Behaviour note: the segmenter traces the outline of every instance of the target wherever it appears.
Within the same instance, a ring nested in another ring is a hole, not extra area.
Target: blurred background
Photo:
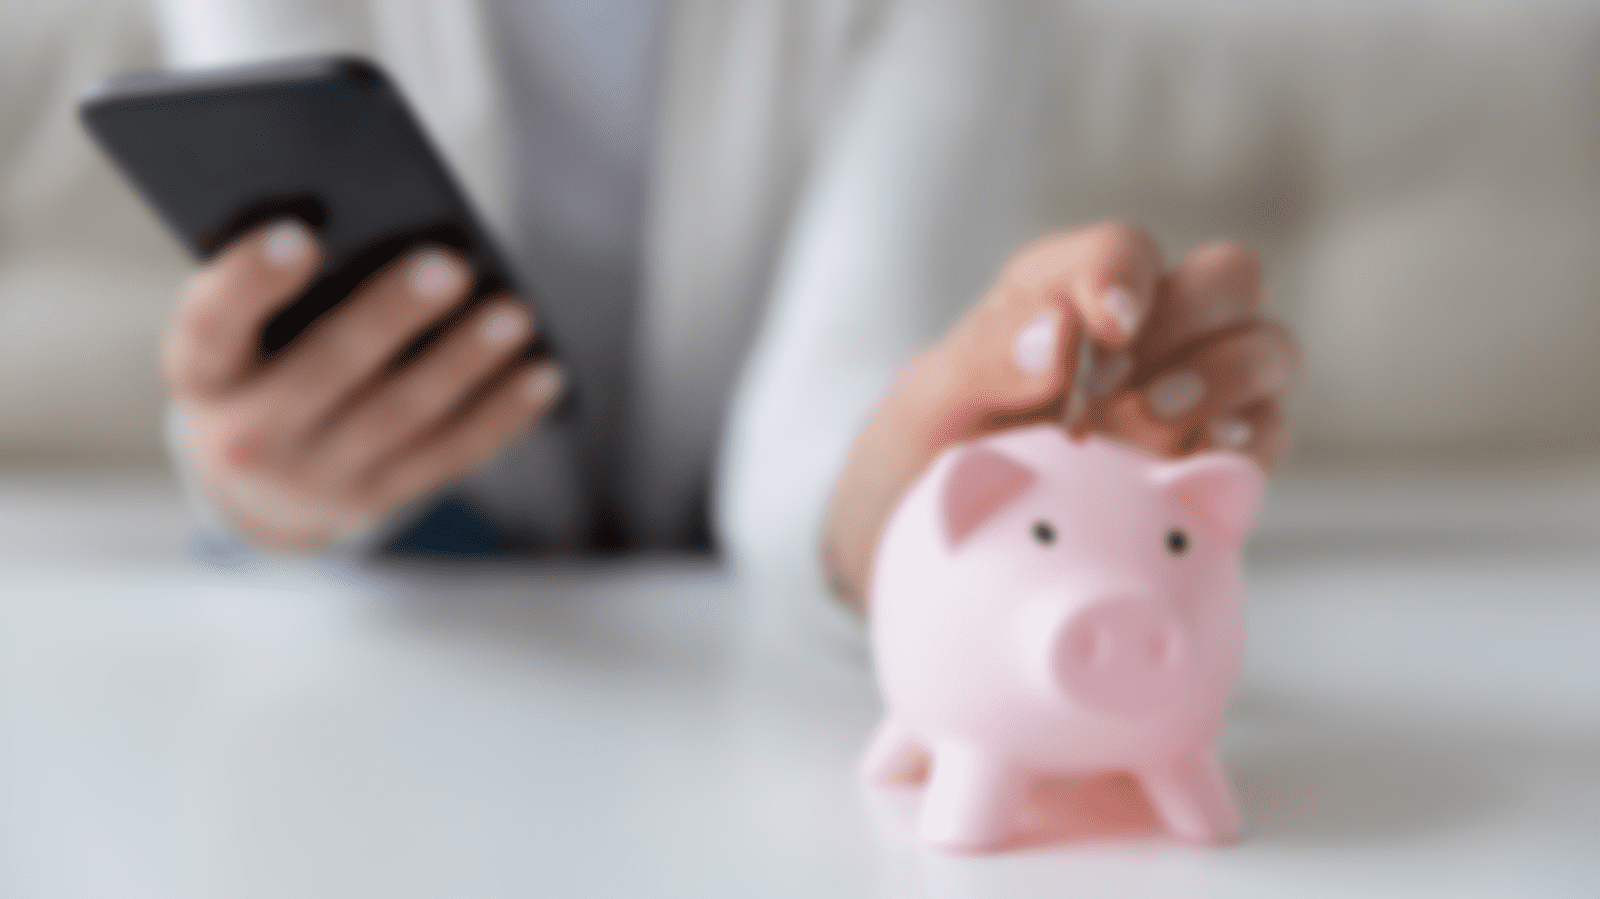
[[[1232,2],[1077,3],[1062,6],[1061,54],[1046,88],[1059,167],[1036,207],[1038,231],[1113,214],[1146,223],[1173,256],[1214,235],[1237,236],[1267,256],[1275,310],[1297,326],[1310,367],[1295,406],[1303,462],[1543,462],[1600,452],[1600,6],[1593,3],[1258,3]],[[160,465],[161,387],[154,360],[166,310],[190,263],[82,135],[74,114],[75,97],[103,74],[161,66],[150,6],[140,0],[5,1],[0,15],[0,465]]]
[[[1463,460],[1532,465],[1595,455],[1600,444],[1600,5],[1582,3],[1426,3],[1419,0],[1349,3],[1161,2],[1061,4],[1058,57],[1043,88],[1055,169],[1033,209],[1039,231],[1113,214],[1150,226],[1173,257],[1210,236],[1231,235],[1256,247],[1268,260],[1274,309],[1296,326],[1307,350],[1308,376],[1294,403],[1302,463],[1446,465]],[[158,337],[171,300],[190,263],[88,142],[73,115],[76,96],[102,75],[162,64],[151,6],[139,0],[4,1],[0,16],[0,466],[159,466],[162,391],[155,365]]]
[[[160,67],[151,10],[142,2],[37,3],[7,0],[0,9],[0,176],[4,184],[0,230],[0,457],[10,466],[160,466],[163,393],[156,365],[160,333],[176,289],[191,266],[187,258],[88,141],[75,116],[76,97],[92,82],[112,72]]]

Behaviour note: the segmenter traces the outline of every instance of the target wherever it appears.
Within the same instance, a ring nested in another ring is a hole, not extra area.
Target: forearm
[[[883,401],[868,420],[854,446],[829,502],[823,538],[823,556],[832,589],[849,606],[864,615],[873,554],[888,513],[908,485],[931,463],[943,447],[975,428],[974,415],[959,404],[961,387],[947,358],[949,350],[937,343],[916,354],[908,361]]]

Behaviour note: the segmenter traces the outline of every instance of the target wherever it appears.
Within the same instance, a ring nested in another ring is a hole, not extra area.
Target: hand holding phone
[[[166,375],[188,419],[184,448],[216,506],[244,536],[276,550],[314,551],[359,531],[484,463],[502,444],[549,412],[562,390],[562,376],[528,298],[516,291],[508,266],[394,86],[373,64],[349,57],[306,57],[228,70],[122,76],[100,87],[81,104],[84,121],[95,138],[194,256],[206,263],[180,296],[164,347]]]
[[[425,246],[389,263],[282,351],[265,360],[257,350],[262,326],[317,277],[323,252],[312,230],[290,217],[258,228],[239,239],[193,277],[181,295],[166,337],[163,362],[169,383],[188,416],[187,450],[201,480],[218,508],[245,537],[277,551],[316,551],[369,528],[399,509],[484,464],[504,443],[548,413],[562,391],[562,374],[554,360],[525,360],[520,351],[537,327],[525,304],[509,294],[496,295],[452,322],[405,364],[395,364],[420,335],[440,326],[466,298],[474,279],[468,259],[445,246]]]

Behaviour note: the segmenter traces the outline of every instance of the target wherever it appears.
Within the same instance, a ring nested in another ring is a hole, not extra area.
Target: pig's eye
[[[1055,539],[1055,530],[1049,522],[1043,520],[1039,520],[1033,525],[1032,532],[1036,541],[1042,545],[1051,545]]]
[[[1180,527],[1172,527],[1165,536],[1165,545],[1169,554],[1175,557],[1181,557],[1187,554],[1190,543],[1190,538],[1184,529]]]

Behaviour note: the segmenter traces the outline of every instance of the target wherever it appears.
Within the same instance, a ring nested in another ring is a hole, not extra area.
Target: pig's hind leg
[[[1178,759],[1165,765],[1140,770],[1139,777],[1154,808],[1169,831],[1183,841],[1212,845],[1226,843],[1236,838],[1241,830],[1241,821],[1233,795],[1213,749],[1208,747],[1195,755]]]
[[[860,777],[869,782],[885,786],[906,785],[920,783],[928,774],[929,758],[927,750],[893,719],[886,717],[879,727],[862,758],[859,769]]]
[[[943,744],[936,747],[918,824],[919,834],[929,843],[944,849],[968,852],[999,848],[1013,836],[1016,822],[1026,795],[1028,783],[1021,771],[1005,760],[983,750],[959,744]]]

